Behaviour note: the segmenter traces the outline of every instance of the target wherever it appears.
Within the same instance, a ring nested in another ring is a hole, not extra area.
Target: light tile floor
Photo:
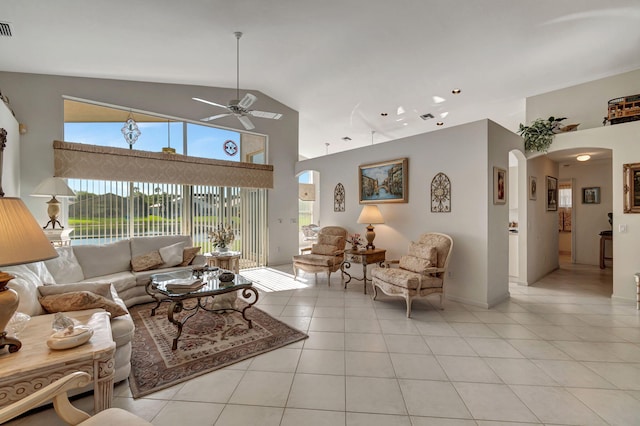
[[[309,334],[309,339],[211,373],[141,399],[132,400],[127,382],[116,385],[114,405],[133,412],[157,425],[386,425],[532,425],[640,425],[640,313],[633,304],[611,301],[611,269],[602,271],[596,267],[564,264],[561,268],[530,287],[510,285],[511,299],[489,310],[447,301],[443,311],[436,309],[437,299],[414,302],[413,319],[406,319],[404,301],[384,297],[375,302],[363,294],[361,282],[343,291],[336,273],[329,288],[324,277],[307,288],[261,294],[260,308]],[[56,425],[51,408],[14,421],[12,425]],[[77,398],[76,405],[91,410],[92,397]],[[290,264],[279,269],[290,273]]]

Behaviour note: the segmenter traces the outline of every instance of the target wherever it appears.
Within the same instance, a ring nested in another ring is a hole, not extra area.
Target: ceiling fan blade
[[[245,128],[247,130],[251,130],[255,128],[255,127],[252,123],[248,117],[244,116],[238,116],[239,121],[240,121]]]
[[[201,121],[209,121],[216,120],[216,119],[232,115],[231,113],[223,113],[225,114],[220,114],[216,115],[201,119]]]
[[[243,97],[243,99],[239,101],[238,106],[239,106],[246,109],[250,107],[257,99],[255,95],[248,93]]]
[[[273,119],[277,120],[281,118],[283,114],[277,113],[261,111],[253,110],[248,112],[251,116],[262,118]]]
[[[193,97],[192,99],[196,101],[202,102],[210,105],[225,108],[227,108],[227,106],[223,105],[213,102],[199,98]]]

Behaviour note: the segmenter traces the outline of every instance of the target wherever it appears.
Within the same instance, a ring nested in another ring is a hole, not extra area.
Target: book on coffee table
[[[187,279],[173,279],[166,281],[165,286],[166,290],[177,291],[190,291],[198,289],[204,285],[201,279],[195,278],[189,278]]]

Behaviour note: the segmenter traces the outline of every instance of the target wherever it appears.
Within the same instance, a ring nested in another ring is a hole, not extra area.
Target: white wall
[[[559,267],[558,256],[558,216],[557,211],[546,211],[546,176],[558,177],[558,164],[550,160],[545,156],[538,156],[527,161],[528,176],[533,176],[537,178],[537,200],[528,200],[526,228],[528,234],[527,249],[527,265],[526,284],[532,284]],[[522,223],[521,228],[526,225]]]
[[[449,267],[452,276],[447,279],[447,298],[486,307],[495,300],[507,298],[508,253],[508,205],[493,206],[492,180],[494,164],[507,169],[509,147],[521,144],[521,139],[516,135],[486,120],[455,127],[302,161],[296,165],[296,172],[315,170],[320,173],[320,217],[323,226],[336,225],[345,227],[352,233],[365,233],[365,226],[356,223],[361,210],[358,194],[358,165],[407,157],[409,160],[409,203],[378,204],[386,224],[375,226],[376,237],[374,242],[377,247],[387,249],[387,259],[396,259],[406,252],[408,243],[428,231],[445,232],[453,237],[454,247]],[[430,183],[438,172],[444,172],[450,179],[452,188],[451,213],[430,213]],[[345,213],[333,212],[333,189],[338,182],[344,184],[346,195]],[[502,228],[500,233],[489,234],[489,226]],[[497,250],[489,257],[489,247]]]
[[[29,132],[21,137],[21,193],[25,202],[39,222],[47,222],[42,200],[27,196],[42,179],[53,175],[53,159],[52,140],[63,139],[63,95],[71,96],[194,121],[211,114],[212,107],[193,101],[191,97],[200,97],[224,102],[235,97],[235,90],[198,86],[43,75],[0,72],[0,87],[10,99],[19,121],[27,124]],[[268,215],[269,227],[269,264],[290,263],[291,255],[298,252],[298,216],[297,193],[298,183],[294,171],[294,166],[298,158],[298,113],[282,104],[256,91],[250,90],[259,97],[255,105],[257,109],[283,113],[283,118],[277,121],[256,118],[253,122],[256,126],[255,132],[268,135],[268,162],[274,166],[274,189],[269,191]],[[237,118],[231,117],[218,121],[220,125],[242,130]]]
[[[600,231],[611,229],[608,220],[607,213],[613,211],[612,200],[613,193],[611,159],[606,160],[590,161],[582,163],[572,163],[569,167],[560,166],[560,179],[573,179],[573,208],[575,219],[572,224],[572,231],[575,237],[575,245],[573,249],[575,256],[575,262],[580,264],[599,265],[599,257]],[[582,187],[600,187],[601,195],[601,204],[582,204]]]
[[[550,116],[561,117],[567,117],[563,124],[580,123],[579,130],[601,127],[603,118],[607,116],[607,102],[611,99],[640,93],[640,69],[633,71],[574,86],[527,98],[526,103],[526,119],[528,124],[536,118],[546,118]]]
[[[4,102],[0,101],[0,128],[4,128],[7,132],[7,140],[3,155],[3,165],[0,165],[2,172],[1,186],[6,197],[20,197],[20,144],[19,125],[8,106]]]

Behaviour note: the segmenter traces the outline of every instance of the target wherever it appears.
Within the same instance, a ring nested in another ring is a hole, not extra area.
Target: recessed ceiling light
[[[447,117],[449,113],[447,112],[442,112],[441,114],[440,112],[440,117],[443,118]]]
[[[386,113],[382,112],[384,113],[379,114],[384,117],[388,116],[388,113]]]
[[[435,124],[438,126],[443,126],[444,124],[444,122],[440,121]]]
[[[456,94],[456,95],[461,93],[461,89],[457,88],[455,88],[452,90],[452,94]]]
[[[437,96],[432,96],[433,102],[437,104],[440,103],[444,102],[445,100],[444,98]]]
[[[397,109],[397,115],[400,115],[405,113],[405,111],[403,107],[402,106],[398,106]]]
[[[577,155],[576,160],[578,161],[585,162],[583,161],[587,161],[592,157],[588,154],[583,154],[578,156]]]

